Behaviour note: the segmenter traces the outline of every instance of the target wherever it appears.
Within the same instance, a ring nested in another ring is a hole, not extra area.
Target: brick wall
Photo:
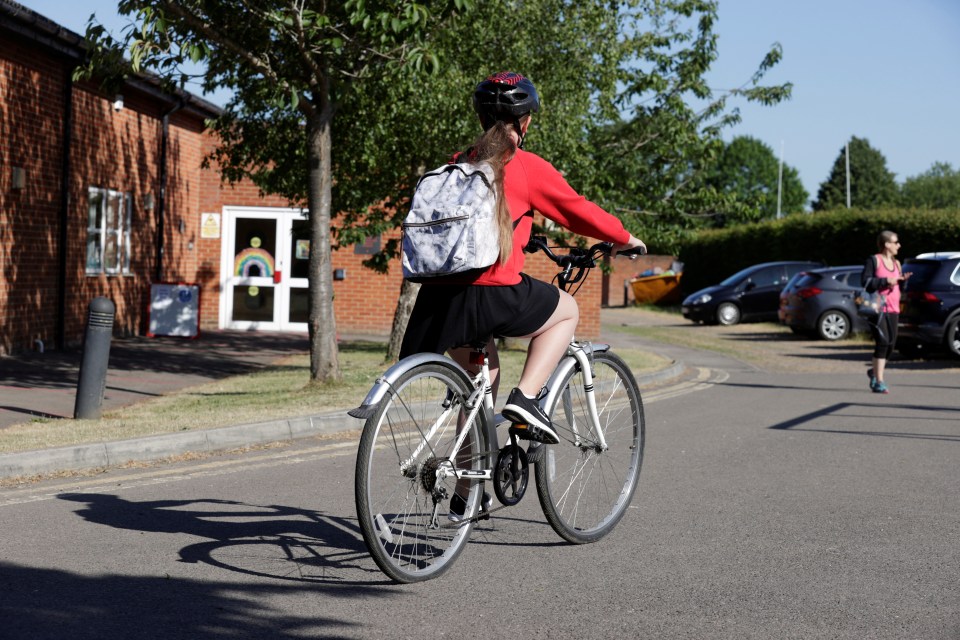
[[[146,295],[155,269],[156,209],[148,210],[145,205],[146,195],[151,193],[157,203],[159,194],[159,162],[160,128],[156,106],[127,92],[124,109],[115,112],[112,106],[113,98],[99,93],[94,87],[78,85],[73,93],[74,121],[71,149],[71,170],[67,257],[67,269],[66,334],[71,341],[82,335],[87,308],[93,297],[102,296],[110,298],[116,306],[115,332],[119,334],[142,334],[145,324]],[[85,274],[88,190],[91,186],[132,194],[130,274]]]
[[[58,229],[61,164],[61,125],[64,103],[63,84],[66,72],[63,63],[50,56],[38,55],[19,46],[12,40],[0,39],[0,229],[3,235],[0,250],[0,354],[16,349],[31,348],[35,340],[52,341],[56,328],[56,316]],[[23,170],[24,184],[23,189],[15,189],[13,183],[13,167]]]
[[[145,333],[150,285],[156,278],[156,253],[160,194],[160,155],[163,114],[176,103],[148,91],[124,87],[124,108],[114,111],[113,99],[91,83],[76,83],[70,92],[73,122],[71,127],[65,260],[65,311],[62,323],[67,346],[81,343],[90,300],[103,295],[116,304],[115,333],[120,334]],[[0,41],[0,226],[5,240],[0,245],[0,354],[34,348],[38,339],[49,349],[57,340],[59,283],[61,262],[60,229],[63,134],[71,64],[32,42],[3,37]],[[184,110],[171,116],[167,162],[169,169],[164,236],[165,249],[161,280],[193,279],[199,271],[195,233],[201,192],[199,165],[204,150],[202,115]],[[88,213],[88,190],[91,186],[132,194],[131,273],[119,275],[85,274]],[[22,168],[26,176],[24,189],[13,189],[13,167]]]

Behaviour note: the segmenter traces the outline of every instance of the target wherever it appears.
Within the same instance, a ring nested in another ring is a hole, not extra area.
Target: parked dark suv
[[[908,357],[914,357],[927,351],[945,347],[954,357],[960,357],[960,252],[952,253],[926,254],[904,261],[903,272],[911,274],[905,285],[901,300],[897,346],[898,351]]]
[[[715,323],[732,326],[743,320],[776,320],[779,306],[779,296],[784,284],[798,272],[826,266],[818,262],[784,261],[758,264],[744,269],[727,278],[718,284],[701,290],[687,297],[682,304],[682,313],[685,318],[696,322]]]
[[[868,331],[869,324],[858,315],[853,301],[856,291],[862,288],[861,281],[863,265],[850,266],[832,267],[802,272],[790,280],[780,295],[779,320],[796,333],[814,334],[825,340],[837,340],[847,337],[852,331]]]

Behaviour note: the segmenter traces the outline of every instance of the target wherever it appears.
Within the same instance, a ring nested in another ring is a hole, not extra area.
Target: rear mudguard
[[[448,366],[459,375],[468,387],[472,386],[472,382],[467,374],[457,363],[447,356],[433,353],[417,353],[401,360],[387,370],[382,376],[378,378],[360,406],[348,411],[348,415],[360,419],[365,420],[374,415],[379,404],[388,391],[404,373],[417,366],[428,363],[438,363]]]

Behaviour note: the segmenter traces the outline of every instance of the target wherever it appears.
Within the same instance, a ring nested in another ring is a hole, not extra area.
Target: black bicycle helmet
[[[538,112],[540,108],[540,100],[536,89],[531,81],[520,74],[512,72],[500,72],[486,78],[477,85],[473,98],[474,107],[485,130],[491,127],[498,120],[508,121],[519,127],[519,117],[532,112]]]

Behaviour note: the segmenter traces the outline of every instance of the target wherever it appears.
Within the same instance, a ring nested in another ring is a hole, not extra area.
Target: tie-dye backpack
[[[417,185],[411,203],[411,208],[403,223],[402,262],[404,278],[418,281],[488,267],[499,258],[499,234],[496,221],[496,194],[494,186],[494,169],[487,163],[467,163],[446,164],[423,175]]]

